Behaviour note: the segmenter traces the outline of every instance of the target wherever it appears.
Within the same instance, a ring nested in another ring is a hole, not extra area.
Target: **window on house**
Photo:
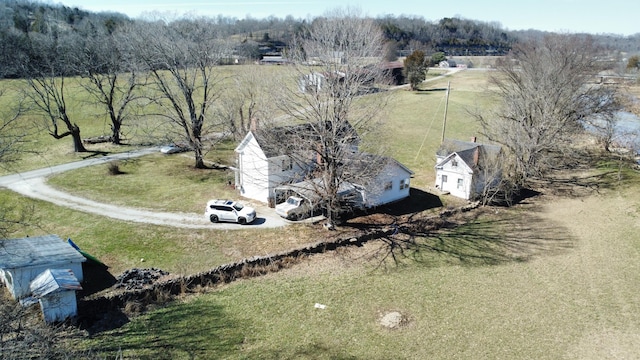
[[[458,166],[458,162],[457,159],[453,159],[452,162],[452,167],[456,167]]]
[[[392,183],[393,182],[389,181],[385,183],[384,188],[385,191],[392,190]]]
[[[282,162],[281,167],[282,171],[285,171],[292,170],[293,166],[291,159],[287,158],[288,159],[283,159]]]
[[[458,178],[457,181],[457,189],[462,189],[464,184],[464,180],[462,178]]]
[[[409,188],[409,179],[403,179],[401,180],[400,181],[400,189],[402,190],[408,188]]]
[[[445,183],[447,182],[447,175],[442,175],[442,182]]]

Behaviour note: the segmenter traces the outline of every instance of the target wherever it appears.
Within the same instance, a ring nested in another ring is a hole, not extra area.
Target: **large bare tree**
[[[263,71],[263,67],[255,65],[245,65],[232,80],[228,82],[226,88],[219,101],[216,107],[216,116],[227,123],[228,130],[235,139],[240,139],[250,130],[252,125],[259,122],[270,121],[275,111],[273,103],[269,101],[269,93],[272,89],[273,82],[270,80],[275,72]]]
[[[78,73],[89,81],[80,83],[99,106],[103,108],[106,113],[110,123],[110,131],[109,139],[112,143],[118,145],[122,143],[123,137],[123,125],[133,117],[133,105],[142,96],[136,90],[143,85],[142,81],[144,77],[140,76],[139,68],[136,59],[125,45],[132,34],[126,32],[128,26],[117,29],[110,29],[89,23],[90,33],[78,40],[75,63]]]
[[[0,92],[0,98],[5,106],[0,107],[0,168],[9,171],[15,171],[13,165],[20,161],[22,155],[27,154],[29,151],[25,145],[29,142],[28,137],[36,130],[27,122],[21,121],[20,117],[23,111],[21,94],[8,90],[4,90]],[[30,224],[33,215],[33,208],[27,205],[23,202],[15,204],[4,202],[0,206],[0,239],[7,238],[16,228]]]
[[[356,9],[337,9],[317,19],[295,39],[294,44],[288,53],[293,64],[281,79],[285,82],[276,86],[279,97],[276,102],[280,110],[286,115],[289,122],[298,125],[283,144],[283,139],[274,139],[274,143],[281,147],[287,147],[290,156],[298,163],[313,161],[314,170],[307,176],[314,179],[315,191],[325,205],[329,224],[334,224],[345,205],[340,196],[340,191],[348,184],[366,184],[379,168],[378,157],[358,151],[358,146],[377,152],[378,146],[364,143],[372,132],[381,129],[380,123],[387,100],[386,94],[380,93],[373,95],[375,99],[361,96],[370,92],[378,90],[378,86],[387,81],[382,65],[384,54],[384,38],[380,28],[373,19],[362,17]]]
[[[40,34],[34,34],[30,36],[33,56],[24,66],[24,73],[27,85],[24,95],[32,112],[40,116],[49,134],[56,139],[68,137],[72,138],[75,152],[83,152],[87,151],[82,141],[80,133],[80,127],[73,120],[67,104],[67,79],[69,75],[67,56],[74,40],[73,35],[59,37]]]
[[[138,23],[137,36],[132,36],[131,43],[140,60],[146,65],[150,77],[148,87],[151,99],[159,111],[153,114],[167,120],[174,132],[174,140],[187,142],[194,152],[196,168],[205,168],[204,155],[206,150],[205,142],[219,137],[213,135],[224,131],[224,123],[215,117],[212,105],[219,97],[222,90],[220,71],[217,67],[223,58],[230,55],[227,43],[218,33],[218,27],[211,19],[185,19],[169,22],[161,21]]]
[[[599,71],[598,50],[589,37],[575,35],[553,34],[538,40],[528,40],[514,46],[510,54],[497,64],[497,72],[490,79],[493,92],[502,102],[490,113],[476,115],[488,139],[502,145],[507,152],[509,168],[503,173],[516,186],[526,186],[529,180],[542,177],[551,169],[560,165],[571,153],[570,149],[574,135],[582,130],[587,121],[597,116],[606,121],[614,121],[613,113],[617,110],[615,90],[593,81]]]

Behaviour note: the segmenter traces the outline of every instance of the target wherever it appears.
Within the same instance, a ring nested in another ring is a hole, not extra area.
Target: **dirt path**
[[[0,187],[4,187],[27,197],[45,201],[61,206],[84,212],[105,216],[119,220],[174,227],[197,229],[216,229],[235,230],[255,227],[260,228],[268,228],[284,226],[287,222],[266,206],[257,209],[258,217],[253,223],[245,226],[229,223],[220,223],[212,224],[201,214],[156,212],[148,210],[110,205],[75,196],[55,189],[46,184],[46,177],[58,173],[117,160],[127,159],[147,155],[158,151],[158,148],[148,148],[142,150],[89,159],[42,169],[0,177]]]

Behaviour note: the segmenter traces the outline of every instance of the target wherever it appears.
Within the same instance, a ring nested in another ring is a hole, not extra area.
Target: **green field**
[[[78,340],[77,348],[92,348],[112,359],[120,350],[126,359],[595,359],[640,358],[640,240],[637,223],[640,210],[640,178],[636,171],[624,169],[618,177],[605,178],[599,190],[572,197],[543,194],[511,208],[487,208],[460,220],[458,225],[414,239],[415,244],[395,262],[383,258],[392,250],[385,241],[373,241],[360,248],[344,249],[311,257],[286,270],[258,278],[242,280],[196,295],[187,295],[164,307],[131,318],[125,326]],[[120,222],[27,199],[2,189],[1,203],[34,206],[37,226],[15,236],[53,233],[74,239],[81,247],[110,265],[114,275],[132,267],[155,267],[179,274],[189,274],[248,257],[276,252],[324,239],[326,233],[318,226],[296,225],[277,230],[195,231]],[[475,107],[488,108],[492,102],[485,95],[486,71],[464,71],[450,78],[425,83],[421,92],[397,91],[388,110],[385,143],[390,154],[416,172],[411,186],[425,190],[433,183],[435,152],[441,138],[446,86],[451,83],[446,136],[464,139],[478,135],[478,128],[467,111]],[[170,211],[201,212],[203,199],[231,192],[225,185],[231,174],[220,170],[192,170],[190,159],[181,155],[163,156],[159,154],[120,164],[125,175],[108,177],[106,164],[62,174],[50,179],[51,184],[88,197],[117,204]],[[39,155],[22,162],[22,169],[75,160],[84,155],[72,154],[70,141],[53,141],[44,136],[35,136],[30,146],[46,145]],[[399,311],[406,319],[399,328],[391,330],[379,325],[380,317],[391,311]],[[210,160],[232,161],[232,143],[211,154]],[[100,124],[87,122],[86,137],[102,134]],[[594,171],[603,172],[619,169],[613,161]],[[326,305],[325,309],[314,308],[315,303]],[[445,206],[452,200],[442,197]]]

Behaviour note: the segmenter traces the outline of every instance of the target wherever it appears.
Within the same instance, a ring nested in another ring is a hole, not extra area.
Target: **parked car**
[[[211,222],[215,223],[220,221],[231,222],[235,222],[239,224],[248,224],[252,222],[256,219],[256,210],[251,207],[242,205],[238,202],[231,200],[223,200],[215,199],[207,202],[205,213],[205,215]]]
[[[297,196],[289,196],[286,201],[276,205],[275,210],[278,215],[289,220],[300,220],[310,216],[313,212],[317,210],[319,203],[312,205],[307,199]]]
[[[176,143],[172,144],[166,145],[160,148],[160,152],[164,154],[171,154],[185,152],[191,150],[189,146],[188,145],[178,144],[174,144]]]

